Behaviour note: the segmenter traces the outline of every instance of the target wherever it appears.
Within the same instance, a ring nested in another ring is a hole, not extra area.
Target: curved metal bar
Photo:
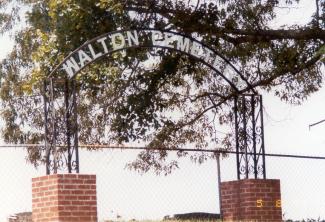
[[[136,32],[149,34],[153,34],[155,32],[159,32],[162,34],[170,34],[181,37],[188,40],[192,43],[195,43],[203,49],[205,49],[214,54],[211,58],[219,59],[227,64],[232,71],[242,79],[253,92],[254,94],[256,93],[253,87],[248,81],[231,62],[218,52],[205,44],[190,36],[185,35],[181,33],[156,29],[146,28],[147,29],[129,30],[119,30],[103,34],[91,40],[87,41],[82,45],[69,54],[65,59],[52,70],[48,77],[49,78],[55,74],[66,62],[81,50],[86,47],[100,39],[111,36],[118,33]],[[139,45],[134,45],[120,48],[111,50],[109,50],[96,58],[92,59],[92,61],[86,64],[77,71],[75,75],[82,71],[82,69],[88,66],[94,62],[106,56],[114,53],[120,51],[126,50],[132,48],[160,48],[172,50],[177,51],[193,58],[197,60],[207,66],[214,71],[220,76],[237,92],[240,90],[219,70],[209,63],[202,59],[202,57],[195,56],[188,52],[181,50],[177,49],[177,47],[171,47],[159,45],[153,45],[155,44],[149,45],[139,43]]]
[[[72,52],[60,63],[54,68],[44,81],[44,91],[50,87],[50,96],[44,92],[44,98],[46,126],[45,126],[47,174],[52,171],[56,174],[58,169],[62,167],[63,163],[59,162],[58,153],[56,149],[56,122],[53,92],[53,78],[57,73],[56,77],[62,77],[65,81],[66,89],[64,97],[66,113],[65,114],[65,124],[67,129],[67,133],[68,155],[66,160],[67,168],[70,174],[73,170],[79,174],[78,137],[78,128],[77,123],[75,78],[83,69],[106,56],[108,56],[120,51],[137,48],[157,48],[175,51],[193,58],[211,69],[216,76],[220,77],[234,90],[233,95],[235,96],[240,94],[245,90],[240,90],[232,80],[220,71],[219,64],[225,65],[224,69],[230,69],[231,74],[237,75],[248,87],[255,96],[256,92],[248,81],[231,62],[218,52],[205,44],[194,38],[177,32],[146,28],[148,29],[128,30],[119,30],[103,34],[95,38],[84,43]],[[63,76],[58,73],[62,71],[66,71]],[[49,87],[47,84],[48,79],[51,84]],[[70,92],[70,82],[73,87]],[[50,155],[55,155],[52,161]],[[48,115],[52,115],[50,119]],[[248,173],[248,168],[245,172]]]

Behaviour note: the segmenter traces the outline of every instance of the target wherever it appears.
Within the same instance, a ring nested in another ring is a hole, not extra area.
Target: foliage
[[[1,2],[0,27],[2,32],[15,31],[15,46],[10,54],[0,63],[0,71],[3,78],[0,95],[3,107],[1,115],[5,123],[2,132],[4,140],[11,143],[42,143],[44,139],[42,97],[42,81],[60,61],[72,51],[86,41],[107,32],[119,29],[148,27],[172,30],[198,38],[222,54],[234,64],[256,90],[272,92],[285,101],[298,104],[320,88],[323,80],[322,55],[324,51],[325,29],[325,1],[319,1],[319,9],[305,26],[286,26],[273,30],[270,25],[276,17],[277,7],[294,7],[298,0],[274,1],[248,0],[191,1],[179,0],[47,0],[7,0]],[[149,147],[160,147],[175,148],[191,144],[199,149],[208,147],[230,149],[233,145],[231,131],[225,135],[219,133],[227,125],[233,123],[232,99],[237,93],[231,87],[218,79],[211,70],[191,58],[171,51],[142,49],[129,51],[126,57],[116,55],[112,58],[105,59],[87,68],[77,78],[79,94],[79,106],[80,142],[86,144],[99,144],[138,142],[145,143]],[[169,172],[177,166],[176,160],[166,164],[167,153],[149,150],[139,155],[139,159],[133,163],[132,167],[146,171],[154,168],[157,172],[164,171]],[[17,27],[24,11],[28,11],[25,18],[27,24],[21,28]],[[30,160],[36,161],[41,155],[37,152],[31,152]],[[192,158],[201,162],[209,157],[198,155]],[[248,93],[252,89],[247,86],[241,89],[241,93]],[[8,13],[8,8],[15,11],[22,9],[20,13]],[[185,152],[178,156],[187,156]],[[59,90],[61,85],[57,83]]]
[[[319,219],[321,218],[315,219],[307,218],[309,219],[296,220],[292,220],[290,219],[284,221],[286,222],[324,222],[325,220]]]

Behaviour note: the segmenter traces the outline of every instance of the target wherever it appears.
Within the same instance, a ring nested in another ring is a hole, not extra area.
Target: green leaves
[[[3,77],[0,95],[4,109],[1,116],[6,124],[1,132],[6,142],[24,142],[43,143],[43,132],[42,81],[64,58],[86,41],[105,33],[121,29],[151,28],[166,29],[179,32],[200,40],[226,58],[240,71],[246,80],[258,91],[271,91],[287,102],[300,103],[320,88],[323,80],[323,74],[320,68],[324,61],[324,27],[314,27],[312,21],[304,26],[294,26],[287,29],[273,29],[268,25],[275,18],[278,1],[212,1],[195,4],[191,1],[153,0],[55,0],[43,1],[31,0],[13,1],[8,0],[0,2],[0,8],[5,9],[11,3],[15,6],[13,10],[18,10],[21,3],[29,9],[26,18],[27,24],[16,33],[14,50],[0,64],[0,73]],[[86,144],[139,142],[149,147],[172,148],[183,146],[190,146],[200,149],[208,147],[229,149],[233,147],[232,133],[233,121],[231,98],[236,94],[224,79],[197,60],[185,55],[163,49],[150,49],[142,48],[116,53],[85,68],[81,74],[76,77],[78,92],[78,109],[80,129],[79,136],[80,142]],[[156,152],[149,150],[141,154],[131,167],[148,171],[153,167],[157,172],[162,171],[169,172],[177,167],[177,162],[166,163],[167,153],[162,151]],[[8,31],[19,21],[21,14],[0,10],[0,31]],[[227,76],[245,93],[251,90],[239,76],[233,73],[224,62],[217,65],[221,73]],[[55,82],[57,96],[62,95],[62,82]],[[38,152],[30,152],[30,157],[34,162],[40,157]],[[219,134],[217,128],[231,128],[227,134]],[[193,160],[200,162],[206,160],[204,156],[194,156]],[[287,7],[294,5],[298,1],[286,1]],[[63,116],[63,106],[57,112]],[[63,141],[63,132],[57,141]]]

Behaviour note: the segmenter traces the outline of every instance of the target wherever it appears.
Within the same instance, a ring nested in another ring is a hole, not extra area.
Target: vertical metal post
[[[237,106],[238,101],[238,97],[235,97],[234,100],[234,104],[235,120],[235,129],[236,145],[236,153],[237,171],[237,178],[239,181],[240,177],[240,173],[241,175],[240,168],[240,162],[239,151],[240,153],[239,144],[239,122],[238,117],[239,119],[238,112],[238,104]]]
[[[247,131],[247,120],[246,116],[247,110],[246,101],[245,97],[240,98],[242,99],[243,111],[242,110],[243,120],[243,138],[245,157],[245,178],[248,179],[249,177],[249,171],[248,154],[248,143],[247,138],[248,140]]]
[[[53,152],[53,168],[54,174],[57,174],[58,166],[58,154],[56,144],[56,114],[54,102],[54,91],[53,78],[51,78],[50,81],[50,98],[51,114],[52,134],[52,138],[51,144],[52,148],[51,149]]]
[[[221,221],[223,219],[222,204],[221,189],[221,176],[220,161],[220,154],[218,151],[217,156],[217,163],[218,179],[218,184],[219,200],[219,207],[220,217]]]
[[[79,173],[80,169],[79,160],[79,145],[78,140],[79,142],[78,135],[78,129],[79,131],[78,123],[78,119],[77,100],[77,93],[76,82],[74,79],[72,82],[72,94],[73,102],[72,100],[73,106],[72,112],[73,114],[73,123],[74,141],[74,148],[76,165],[75,168],[76,173]]]
[[[265,152],[265,148],[264,131],[264,123],[263,108],[263,104],[262,95],[259,96],[260,102],[260,112],[261,128],[261,141],[262,145],[261,143],[262,158],[263,166],[262,164],[263,174],[263,179],[266,179],[266,167]]]
[[[70,80],[66,79],[65,82],[64,100],[65,102],[65,114],[66,142],[67,149],[66,150],[68,156],[67,159],[67,168],[69,173],[72,173],[72,170],[79,174],[79,163],[78,140],[78,126],[77,119],[78,115],[77,110],[77,104],[76,85],[75,80]]]
[[[71,163],[72,159],[71,148],[71,141],[70,122],[70,114],[69,105],[70,107],[69,98],[69,80],[67,79],[65,79],[65,90],[64,94],[65,100],[65,115],[66,131],[66,135],[67,151],[68,159],[67,161],[68,173],[71,173],[72,171]]]
[[[43,83],[43,88],[44,92],[43,92],[44,110],[44,129],[45,133],[44,138],[45,148],[45,152],[46,170],[46,175],[49,175],[50,173],[50,156],[51,148],[49,144],[49,138],[48,119],[48,98],[47,93],[48,89],[48,85],[45,79]]]
[[[253,95],[251,95],[251,101],[250,99],[251,105],[251,112],[252,130],[252,136],[253,148],[253,152],[254,170],[254,175],[256,180],[258,177],[258,172],[257,165],[258,163],[257,158],[256,141],[256,126],[255,111],[255,107],[258,101],[257,100],[255,104],[255,96]]]

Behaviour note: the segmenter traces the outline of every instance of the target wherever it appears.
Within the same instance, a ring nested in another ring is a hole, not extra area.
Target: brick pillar
[[[33,222],[97,222],[97,209],[96,186],[96,175],[64,174],[55,174],[32,179],[32,212]]]
[[[281,222],[282,220],[281,194],[280,189],[280,180],[258,179],[244,179],[246,180],[241,180],[226,182],[221,182],[221,210],[223,215],[224,221],[255,221],[272,222]]]

